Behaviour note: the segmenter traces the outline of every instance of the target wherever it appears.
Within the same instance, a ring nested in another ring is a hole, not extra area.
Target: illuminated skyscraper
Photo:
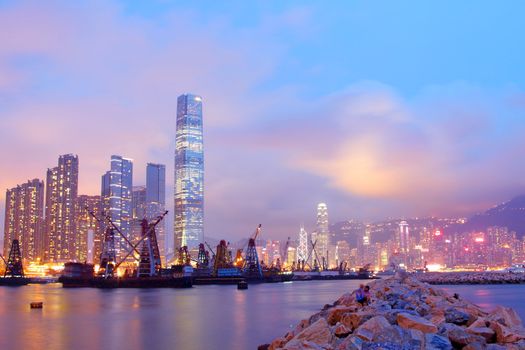
[[[109,216],[113,222],[119,229],[126,238],[131,239],[132,203],[132,182],[133,164],[131,159],[126,158],[116,155],[111,155],[111,170],[102,176],[102,189],[101,193],[105,214]],[[115,233],[115,248],[117,252],[117,257],[122,258],[130,248],[123,238],[117,233]]]
[[[101,206],[101,197],[97,196],[79,195],[77,201],[77,217],[76,222],[77,226],[76,235],[76,260],[82,262],[87,261],[91,263],[99,263],[100,255],[102,250],[103,232],[98,220],[93,217],[90,213],[91,210],[96,218],[100,218]]]
[[[407,222],[402,220],[399,224],[398,241],[398,245],[400,253],[405,254],[409,253],[409,226]]]
[[[43,246],[43,240],[44,188],[44,184],[42,180],[35,179],[6,191],[6,197],[4,231],[4,256],[8,256],[12,240],[15,239],[19,240],[22,256],[22,258],[31,261],[42,258]]]
[[[165,165],[159,164],[148,163],[146,171],[146,215],[149,220],[153,220],[165,211]],[[162,261],[165,261],[166,252],[166,248],[165,244],[166,240],[165,229],[165,223],[163,219],[156,227],[156,234],[161,257]]]
[[[316,247],[315,247],[317,254],[319,258],[323,257],[328,260],[327,252],[329,247],[329,228],[327,206],[325,203],[319,203],[317,209],[317,227],[315,235]]]
[[[78,190],[78,181],[79,163],[78,156],[70,154],[59,156],[58,166],[47,170],[45,210],[46,232],[44,260],[59,262],[71,261],[76,259],[75,235],[76,227],[76,205]]]
[[[305,261],[309,258],[308,249],[308,236],[307,231],[303,228],[305,227],[301,226],[299,236],[299,243],[297,249],[297,259],[302,262],[304,260],[306,264],[309,261]]]
[[[178,97],[177,106],[176,133],[175,165],[174,218],[175,251],[182,246],[187,246],[191,249],[195,249],[204,239],[204,163],[203,140],[202,105],[201,97],[189,94],[185,94]]]

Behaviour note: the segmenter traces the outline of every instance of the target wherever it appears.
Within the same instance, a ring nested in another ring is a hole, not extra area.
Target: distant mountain
[[[509,231],[515,231],[520,239],[525,235],[525,195],[521,195],[511,200],[498,205],[482,213],[479,213],[470,218],[464,225],[453,227],[456,231],[459,229],[463,232],[468,232],[478,230],[484,230],[488,227],[493,226],[503,226],[508,227]]]

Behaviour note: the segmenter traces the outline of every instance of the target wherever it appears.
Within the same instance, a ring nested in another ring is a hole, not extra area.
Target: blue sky
[[[206,234],[242,238],[261,222],[271,237],[285,237],[295,234],[301,222],[312,228],[317,202],[326,201],[332,221],[354,218],[376,219],[388,216],[443,215],[466,215],[524,192],[523,140],[525,108],[525,39],[522,28],[523,2],[455,1],[424,2],[408,1],[295,1],[230,2],[112,1],[0,1],[0,156],[3,165],[0,184],[7,189],[34,177],[43,178],[47,167],[53,167],[59,154],[76,152],[81,160],[80,191],[87,194],[98,194],[101,174],[107,169],[111,153],[135,159],[135,184],[143,184],[146,162],[167,163],[169,189],[172,185],[174,122],[177,95],[187,92],[201,94],[204,100],[206,163]]]

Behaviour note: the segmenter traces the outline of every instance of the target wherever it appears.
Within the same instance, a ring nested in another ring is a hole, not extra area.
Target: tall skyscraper
[[[76,260],[82,262],[87,261],[91,263],[99,263],[100,255],[102,250],[103,236],[103,231],[99,221],[92,216],[90,212],[94,214],[96,218],[100,218],[101,208],[102,205],[100,196],[79,195],[77,201],[77,218],[76,243]]]
[[[8,256],[12,240],[15,239],[19,240],[22,256],[22,258],[31,261],[42,258],[43,246],[43,234],[44,224],[43,220],[44,210],[44,184],[42,180],[34,179],[6,191],[6,197],[4,231],[4,256]]]
[[[398,245],[400,253],[405,254],[409,253],[409,226],[407,222],[402,220],[399,224],[398,239]]]
[[[195,249],[204,239],[204,163],[203,140],[202,105],[201,97],[189,94],[185,94],[178,97],[177,104],[176,135],[175,163],[174,218],[175,251],[182,246],[187,246],[191,249]]]
[[[310,262],[306,261],[309,257],[308,250],[309,243],[308,242],[308,236],[307,231],[303,228],[305,227],[301,226],[299,234],[299,243],[297,247],[297,259],[302,262],[304,259],[305,263],[309,263]]]
[[[142,221],[146,216],[146,186],[132,186],[132,212],[131,235],[131,241],[136,242],[141,239],[142,233]]]
[[[153,220],[164,212],[166,204],[165,199],[165,187],[166,183],[165,178],[165,165],[159,164],[148,163],[146,171],[146,214],[149,220]],[[164,263],[166,255],[166,244],[165,223],[163,219],[156,228],[156,234],[160,252],[161,259]]]
[[[319,203],[317,209],[317,225],[315,237],[316,243],[316,248],[317,254],[319,258],[324,257],[327,261],[329,257],[327,253],[329,246],[329,229],[328,216],[327,205],[324,203]]]
[[[132,181],[133,167],[132,160],[116,155],[111,155],[111,170],[102,176],[102,186],[101,195],[105,214],[108,215],[124,236],[129,239],[131,238],[132,204]],[[119,234],[115,232],[115,247],[118,258],[123,258],[131,248]]]
[[[79,163],[78,156],[70,154],[59,156],[58,166],[47,170],[45,214],[46,228],[45,250],[44,259],[48,261],[59,262],[71,261],[76,259],[75,235],[76,227],[76,205],[78,190],[78,183]]]

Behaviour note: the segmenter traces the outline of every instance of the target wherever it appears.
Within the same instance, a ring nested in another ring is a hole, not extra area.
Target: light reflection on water
[[[150,349],[254,349],[259,345],[282,335],[302,319],[321,309],[325,304],[334,302],[341,294],[356,289],[360,281],[312,281],[287,283],[250,285],[248,290],[237,290],[235,286],[197,286],[191,289],[154,289],[150,290],[130,289],[109,290],[87,289],[62,289],[59,284],[45,285],[32,285],[16,288],[0,287],[0,328],[4,332],[0,339],[0,348],[43,349]],[[32,301],[44,301],[43,310],[31,310],[28,305]]]

